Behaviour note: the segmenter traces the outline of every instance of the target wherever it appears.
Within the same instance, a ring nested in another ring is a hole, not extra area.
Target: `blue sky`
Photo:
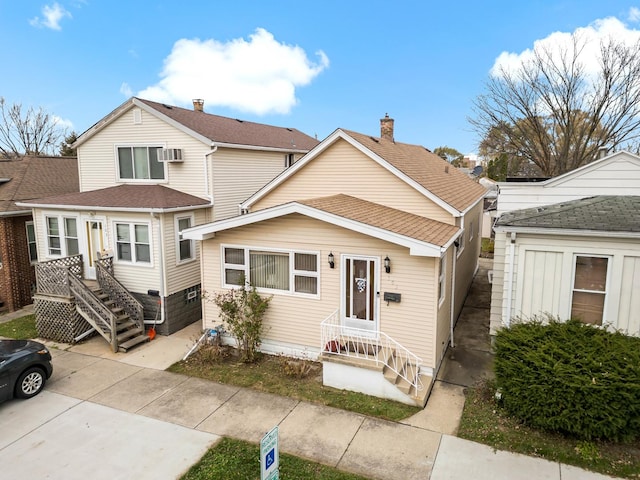
[[[537,41],[560,42],[557,32],[571,33],[580,28],[635,37],[640,34],[640,1],[594,0],[451,2],[419,1],[244,1],[135,1],[61,0],[55,1],[0,0],[0,62],[3,66],[0,94],[7,102],[44,108],[81,133],[133,95],[191,108],[191,98],[204,98],[206,112],[299,129],[321,139],[339,127],[378,136],[380,118],[387,113],[395,120],[395,140],[433,148],[446,145],[468,154],[476,151],[478,139],[466,119],[472,115],[472,101],[480,92],[497,60],[517,59]]]

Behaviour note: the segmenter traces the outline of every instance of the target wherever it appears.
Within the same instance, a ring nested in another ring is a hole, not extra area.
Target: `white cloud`
[[[640,40],[640,31],[629,27],[625,23],[614,17],[608,17],[603,19],[598,19],[588,26],[577,28],[574,33],[585,43],[579,57],[585,68],[585,73],[592,74],[598,71],[599,65],[600,41],[612,38],[629,45],[633,45]],[[502,70],[513,73],[518,70],[521,64],[525,63],[533,57],[533,52],[538,49],[547,49],[556,55],[572,47],[571,32],[554,32],[545,38],[535,41],[532,48],[523,51],[519,53],[503,52],[497,58],[490,72],[491,76],[500,76]],[[640,9],[632,8],[629,13],[629,18],[636,14],[640,20]]]
[[[56,2],[51,5],[45,5],[41,11],[43,18],[35,17],[29,21],[30,25],[37,27],[44,27],[55,30],[61,30],[60,22],[64,17],[72,18],[72,14]]]
[[[133,96],[133,92],[129,84],[125,82],[124,81],[121,85],[120,90],[120,94],[121,92],[124,96],[129,97]]]
[[[628,16],[628,20],[631,22],[637,23],[640,19],[640,8],[636,7],[631,7],[629,10]]]
[[[288,113],[297,102],[295,93],[296,87],[308,85],[316,76],[329,66],[329,58],[321,51],[316,52],[317,62],[310,61],[302,47],[277,42],[269,31],[259,28],[247,40],[240,38],[225,42],[215,40],[183,39],[177,41],[165,61],[160,81],[138,93],[140,97],[172,104],[190,104],[193,98],[204,98],[205,106],[218,105],[256,114],[279,113]]]
[[[53,114],[52,118],[56,125],[61,128],[69,131],[73,130],[73,124],[71,120],[61,118],[61,117],[54,115]]]

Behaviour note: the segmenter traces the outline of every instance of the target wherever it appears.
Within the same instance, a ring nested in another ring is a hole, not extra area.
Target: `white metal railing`
[[[338,309],[321,322],[321,352],[329,354],[367,360],[375,362],[377,366],[381,363],[402,378],[417,390],[422,390],[422,382],[419,370],[422,360],[403,346],[383,332],[342,326]]]

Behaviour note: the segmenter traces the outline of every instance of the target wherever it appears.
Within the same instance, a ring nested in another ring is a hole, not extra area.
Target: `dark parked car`
[[[50,352],[43,344],[29,340],[0,340],[0,402],[16,397],[21,398],[30,398],[40,393],[53,370]]]

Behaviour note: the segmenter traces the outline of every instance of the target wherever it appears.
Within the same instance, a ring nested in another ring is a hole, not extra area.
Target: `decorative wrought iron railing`
[[[35,267],[37,291],[38,294],[57,296],[71,297],[69,277],[73,276],[77,278],[82,278],[82,255],[79,254],[38,263]]]
[[[362,359],[384,365],[415,388],[416,392],[421,390],[423,386],[419,370],[423,360],[383,332],[347,327],[341,324],[339,310],[336,310],[321,323],[321,351],[327,354]]]
[[[112,264],[108,263],[106,265],[102,262],[107,259],[102,259],[96,263],[96,277],[98,284],[103,292],[108,295],[115,305],[123,309],[136,324],[144,331],[144,319],[143,306],[113,275],[109,268],[112,270]]]
[[[118,351],[117,332],[117,317],[82,281],[75,276],[69,275],[69,279],[70,289],[76,301],[76,308],[81,314],[96,330],[101,335],[109,342],[114,353]]]

